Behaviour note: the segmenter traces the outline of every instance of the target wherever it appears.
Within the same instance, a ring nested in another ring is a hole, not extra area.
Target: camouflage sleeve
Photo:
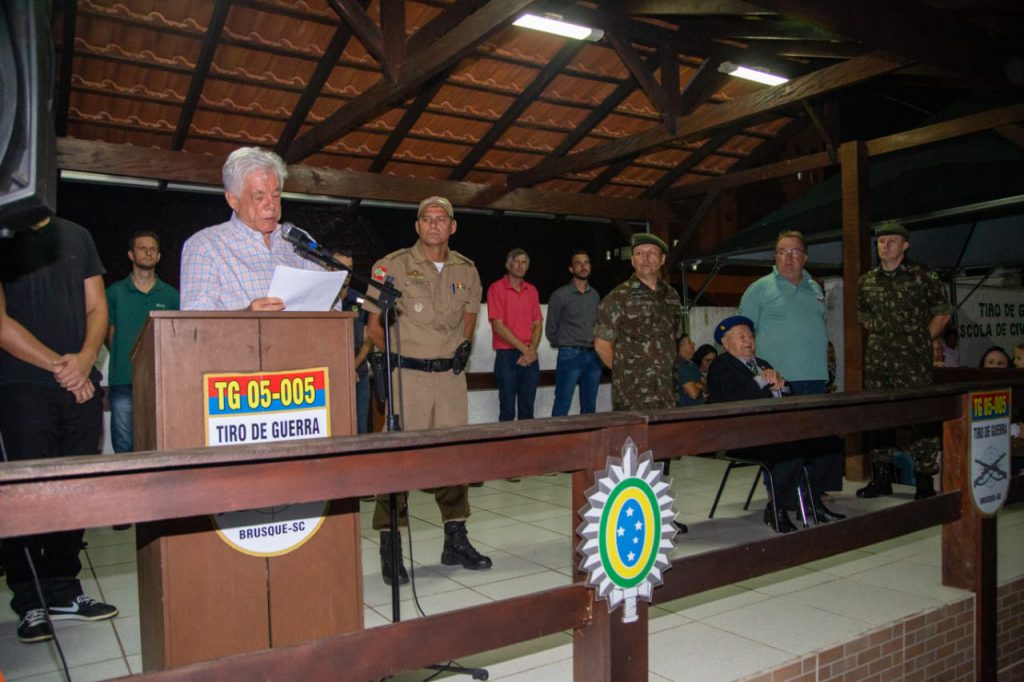
[[[865,281],[867,273],[859,278],[858,287],[858,301],[857,314],[858,322],[868,329],[870,329],[873,318],[873,312],[871,308],[870,297],[865,291]]]
[[[616,291],[614,290],[599,304],[597,320],[594,330],[594,336],[613,343],[616,341],[616,331],[621,313],[621,306],[617,300]]]
[[[927,300],[930,306],[931,313],[934,315],[945,315],[952,313],[952,307],[948,297],[946,288],[937,273],[933,271],[928,271],[926,278],[927,294]]]

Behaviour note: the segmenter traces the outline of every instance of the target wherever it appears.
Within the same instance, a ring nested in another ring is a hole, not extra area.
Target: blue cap
[[[727,318],[722,321],[716,326],[714,334],[714,339],[716,343],[721,344],[722,338],[729,330],[738,325],[745,325],[749,327],[752,333],[755,329],[754,323],[747,317],[740,315],[736,315]]]

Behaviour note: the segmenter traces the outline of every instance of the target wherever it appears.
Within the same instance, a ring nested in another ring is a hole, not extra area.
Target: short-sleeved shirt
[[[702,380],[702,374],[699,367],[690,360],[680,357],[679,356],[677,364],[677,382],[678,394],[677,406],[688,406],[705,404],[702,398],[693,399],[688,396],[683,387],[688,383],[700,383]]]
[[[473,261],[450,249],[440,272],[424,251],[419,241],[414,246],[393,252],[376,262],[373,267],[372,278],[381,282],[388,276],[394,277],[394,285],[402,294],[396,304],[402,356],[421,359],[450,358],[465,338],[465,313],[478,313],[483,290]],[[372,313],[381,313],[376,303],[377,289],[369,287],[364,308]]]
[[[110,285],[106,291],[109,320],[109,324],[115,327],[111,344],[108,377],[108,385],[130,385],[132,381],[132,369],[130,354],[150,312],[156,310],[179,310],[180,300],[178,291],[157,277],[153,286],[147,293],[137,289],[130,275]]]
[[[572,281],[554,291],[549,299],[545,327],[545,333],[548,340],[553,346],[593,346],[594,332],[600,298],[599,292],[588,284],[582,293]]]
[[[86,333],[85,280],[105,273],[92,237],[84,227],[54,216],[43,228],[19,231],[0,245],[0,280],[3,284],[7,314],[23,326],[44,345],[60,355],[81,352]],[[57,385],[51,372],[22,361],[0,349],[0,383],[26,382],[48,386]],[[98,382],[101,375],[94,368],[90,378]]]
[[[512,285],[507,275],[489,285],[487,294],[488,318],[492,325],[494,320],[500,319],[516,338],[528,345],[532,339],[533,324],[543,320],[539,302],[539,292],[530,282],[522,281],[518,292]],[[492,331],[492,347],[496,350],[509,350],[515,348],[499,336],[496,331]]]
[[[321,266],[295,253],[293,246],[282,237],[280,225],[270,234],[270,248],[264,243],[263,234],[247,226],[233,213],[229,221],[199,231],[185,242],[181,262],[181,306],[183,310],[241,310],[247,308],[253,300],[267,296],[276,266],[280,265],[309,270],[323,270]]]
[[[929,325],[934,316],[948,314],[952,311],[944,286],[936,273],[920,264],[904,260],[892,271],[886,271],[879,265],[863,274],[859,280],[858,297],[858,319],[868,330],[864,368],[866,388],[907,388],[932,383],[932,352]]]
[[[614,288],[600,303],[594,336],[614,344],[612,381],[613,407],[618,410],[670,408],[676,404],[675,380],[676,339],[683,333],[683,318],[680,298],[676,290],[660,280],[654,290],[641,282],[634,274],[630,279]]]
[[[757,354],[770,362],[785,379],[795,381],[828,381],[827,352],[827,307],[824,294],[819,284],[804,270],[799,284],[795,285],[780,274],[776,266],[772,273],[757,280],[748,287],[741,299],[739,313],[751,319],[755,325]]]

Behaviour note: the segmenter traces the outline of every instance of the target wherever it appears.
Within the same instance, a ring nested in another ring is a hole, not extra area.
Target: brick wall
[[[774,670],[746,678],[745,682],[929,682],[936,680],[947,682],[972,682],[974,677],[974,597],[970,597],[926,613],[916,615],[853,640],[798,659]],[[998,682],[1024,682],[1024,577],[1001,586],[998,591],[997,632]]]
[[[927,613],[914,616],[884,627],[837,646],[830,647],[771,671],[747,678],[748,682],[929,682],[936,680],[952,682],[972,682],[974,662],[973,596]]]
[[[999,677],[999,682],[1024,682],[1024,577],[1002,585],[998,590],[997,605],[997,654]]]

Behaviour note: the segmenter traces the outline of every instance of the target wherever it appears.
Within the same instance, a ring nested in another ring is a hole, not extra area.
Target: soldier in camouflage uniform
[[[904,258],[909,245],[909,232],[899,223],[887,223],[876,229],[879,265],[860,276],[858,295],[858,319],[868,332],[864,369],[864,388],[869,389],[903,389],[932,384],[931,340],[940,336],[950,318],[951,307],[948,301],[945,288],[934,271]],[[915,425],[912,429],[912,441],[908,449],[915,462],[916,498],[934,496],[933,474],[938,473],[940,443],[931,425]],[[894,445],[892,431],[871,434],[870,451],[873,467],[872,482],[856,492],[859,497],[873,497],[892,494]]]
[[[603,362],[613,370],[612,391],[613,410],[642,410],[675,407],[674,365],[676,352],[676,340],[683,334],[681,302],[677,292],[659,278],[668,247],[661,239],[650,233],[638,233],[631,239],[633,273],[630,279],[616,287],[600,303],[595,331],[595,350]]]

